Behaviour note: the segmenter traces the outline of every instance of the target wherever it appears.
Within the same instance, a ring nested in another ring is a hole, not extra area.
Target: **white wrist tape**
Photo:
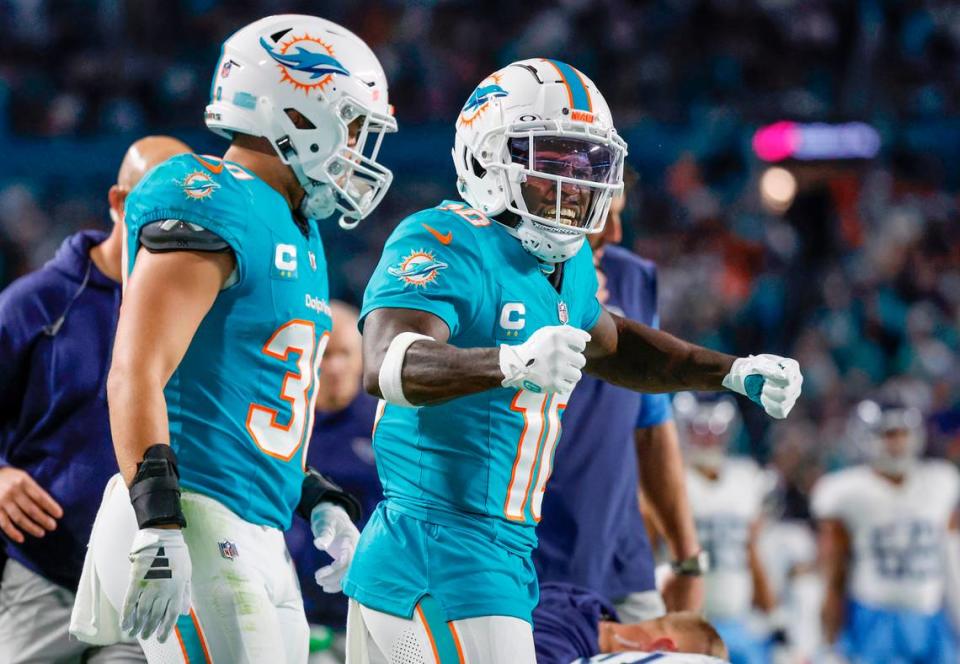
[[[397,335],[392,341],[385,355],[380,368],[378,380],[382,397],[387,402],[395,405],[407,407],[417,407],[407,400],[403,392],[402,379],[402,368],[406,352],[411,344],[420,340],[427,340],[436,341],[433,337],[412,332],[404,332]]]

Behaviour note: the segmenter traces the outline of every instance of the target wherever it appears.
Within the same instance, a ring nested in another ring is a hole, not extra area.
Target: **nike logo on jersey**
[[[442,234],[438,231],[425,223],[421,225],[434,236],[440,243],[444,245],[448,245],[452,242],[453,238],[452,231],[448,231],[446,234]]]
[[[202,165],[213,173],[217,174],[221,173],[224,167],[224,162],[221,160],[216,164],[206,161],[196,154],[191,155]]]

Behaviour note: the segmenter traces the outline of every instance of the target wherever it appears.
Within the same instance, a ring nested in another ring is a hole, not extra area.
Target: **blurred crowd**
[[[931,453],[960,461],[960,334],[960,228],[956,190],[960,175],[938,152],[960,142],[954,119],[960,114],[960,6],[946,0],[847,3],[824,0],[709,0],[510,2],[293,1],[145,0],[0,0],[0,151],[19,143],[200,130],[211,72],[221,41],[235,28],[266,13],[316,12],[351,27],[373,47],[386,69],[401,128],[431,126],[440,147],[452,143],[452,121],[472,88],[489,72],[514,59],[549,54],[588,71],[609,100],[641,178],[630,194],[628,242],[660,265],[661,320],[665,329],[734,354],[757,348],[797,357],[805,371],[804,397],[787,423],[771,426],[750,408],[739,448],[783,471],[788,511],[804,517],[806,491],[820,469],[848,463],[860,453],[849,427],[850,407],[865,397],[894,392],[928,414]],[[8,163],[0,180],[0,286],[43,263],[66,233],[106,223],[105,191],[110,180],[83,179],[85,154],[78,149],[72,178],[18,172]],[[749,136],[758,124],[785,118],[807,120],[859,119],[875,123],[884,139],[882,157],[870,163],[791,165],[800,184],[794,202],[784,213],[764,208],[756,185],[763,168],[749,153]],[[332,263],[335,296],[357,303],[387,233],[403,215],[453,195],[452,169],[403,169],[381,209],[354,234],[323,229],[338,249]],[[942,133],[911,132],[914,122]]]

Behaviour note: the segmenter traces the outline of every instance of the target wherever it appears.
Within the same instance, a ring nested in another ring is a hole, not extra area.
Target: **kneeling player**
[[[881,406],[871,400],[860,403],[856,412],[870,427],[871,462],[826,475],[814,487],[811,504],[820,526],[821,552],[827,584],[822,614],[827,642],[838,641],[840,650],[857,663],[918,662],[945,664],[958,661],[955,640],[943,610],[945,592],[957,592],[945,582],[950,572],[956,572],[957,503],[960,498],[960,476],[954,466],[948,462],[917,459],[923,444],[923,421],[918,409]]]
[[[619,623],[614,607],[599,594],[570,584],[547,583],[540,586],[540,601],[532,613],[537,664],[584,664],[592,661],[637,664],[648,662],[703,664],[726,662],[728,655],[723,640],[707,620],[693,612],[669,613],[661,617],[630,624]]]
[[[539,591],[530,555],[566,402],[583,371],[634,390],[731,389],[748,395],[775,417],[785,417],[799,396],[801,377],[796,361],[768,355],[738,359],[689,344],[670,335],[604,311],[597,299],[597,279],[586,237],[602,228],[611,197],[621,190],[625,143],[617,134],[604,99],[584,74],[561,62],[533,58],[510,65],[485,79],[469,98],[458,120],[454,156],[459,191],[470,204],[450,200],[403,220],[389,240],[367,290],[362,313],[366,388],[387,401],[373,439],[385,497],[365,529],[343,589],[352,599],[348,634],[351,661],[389,661],[399,649],[414,650],[425,660],[523,664],[535,661],[530,621]],[[435,648],[437,635],[449,635],[455,647],[448,652]]]

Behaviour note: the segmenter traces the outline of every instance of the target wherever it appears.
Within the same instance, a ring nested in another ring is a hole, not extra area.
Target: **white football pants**
[[[505,616],[486,616],[446,622],[424,609],[424,602],[418,605],[412,618],[407,619],[371,609],[350,599],[347,624],[347,664],[536,664],[532,629],[529,623],[518,618]]]
[[[179,617],[175,631],[163,645],[154,637],[140,642],[150,664],[230,664],[237,663],[306,664],[308,656],[309,631],[296,574],[280,530],[246,522],[218,502],[200,494],[184,491],[180,502],[188,525],[183,532],[192,562],[191,599],[191,615]],[[70,631],[87,641],[100,642],[113,637],[128,582],[129,568],[128,554],[137,526],[129,494],[120,474],[109,481],[93,529]]]

